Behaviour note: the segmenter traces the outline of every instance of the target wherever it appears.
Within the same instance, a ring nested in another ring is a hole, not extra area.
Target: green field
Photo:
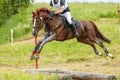
[[[112,40],[111,44],[108,44],[104,43],[105,45],[108,49],[115,57],[114,59],[111,59],[105,55],[101,48],[100,48],[96,45],[99,51],[103,53],[104,55],[100,57],[95,54],[90,46],[83,44],[77,42],[76,39],[71,40],[62,42],[53,41],[45,45],[40,55],[39,63],[39,67],[40,69],[45,68],[58,68],[72,70],[78,71],[91,72],[107,74],[112,74],[116,76],[117,76],[118,80],[120,79],[120,28],[120,23],[117,18],[117,6],[120,4],[101,4],[103,3],[97,4],[99,3],[93,4],[89,4],[85,3],[83,4],[75,3],[71,3],[70,6],[73,17],[78,20],[78,19],[91,20],[95,22],[99,29],[105,36],[111,40]],[[4,40],[4,38],[0,37],[1,38],[0,53],[0,79],[7,80],[56,80],[58,79],[54,76],[46,76],[42,74],[36,75],[32,75],[28,73],[24,73],[20,70],[28,68],[31,69],[35,68],[35,61],[31,61],[30,58],[31,53],[34,48],[34,40],[28,38],[32,38],[31,31],[31,11],[42,6],[48,6],[48,4],[36,4],[32,5],[28,8],[27,8],[25,12],[22,12],[16,16],[14,16],[9,20],[0,28],[1,34],[3,34],[6,32],[3,30],[8,30],[8,33],[11,28],[12,25],[16,30],[16,36],[14,46],[11,46],[9,38]],[[15,21],[18,15],[20,16],[22,15],[25,14],[22,18],[21,16],[21,21]],[[38,39],[41,39],[43,31],[40,32],[40,38]],[[27,32],[25,32],[26,25],[28,26],[26,30],[30,30]],[[7,36],[7,38],[10,36],[6,34],[7,35],[2,35],[3,37]],[[28,40],[23,40],[25,39],[30,39]],[[18,30],[19,31],[21,32],[19,34]],[[3,27],[6,26],[6,28]]]

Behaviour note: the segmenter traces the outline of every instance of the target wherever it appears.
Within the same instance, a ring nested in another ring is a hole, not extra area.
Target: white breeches
[[[60,14],[66,18],[69,24],[72,24],[72,20],[70,19],[72,19],[71,14],[70,12],[65,12],[64,14]]]

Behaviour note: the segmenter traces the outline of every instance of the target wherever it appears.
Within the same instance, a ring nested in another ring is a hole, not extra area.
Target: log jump
[[[87,72],[73,71],[66,70],[60,69],[25,69],[24,72],[27,72],[33,74],[37,74],[42,73],[50,75],[56,75],[57,74],[59,78],[59,80],[117,80],[116,76],[112,75],[103,74],[93,73]]]

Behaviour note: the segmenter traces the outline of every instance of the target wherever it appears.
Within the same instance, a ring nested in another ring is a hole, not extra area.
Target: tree
[[[30,0],[0,0],[0,25],[5,22],[3,21],[8,18],[17,13],[18,13],[18,9],[21,8],[27,8],[29,6],[30,2]],[[32,1],[33,1],[34,0],[32,0]]]

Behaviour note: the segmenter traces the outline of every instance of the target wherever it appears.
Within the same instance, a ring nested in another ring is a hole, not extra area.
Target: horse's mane
[[[42,7],[42,8],[37,9],[37,11],[42,12],[47,12],[49,14],[52,12],[47,8],[46,7]]]

